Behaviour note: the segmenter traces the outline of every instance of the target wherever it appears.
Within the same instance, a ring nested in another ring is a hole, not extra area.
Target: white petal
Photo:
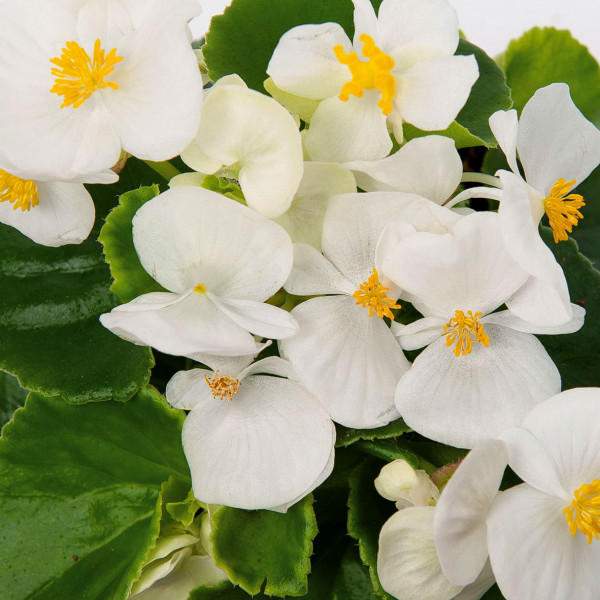
[[[185,356],[200,352],[221,355],[242,355],[255,353],[256,345],[252,336],[228,317],[203,294],[192,292],[181,297],[176,294],[158,292],[140,296],[131,302],[117,307],[100,317],[101,323],[117,335],[139,345],[151,346],[164,353]]]
[[[479,600],[483,597],[485,593],[496,581],[489,560],[489,558],[477,579],[472,583],[465,587],[453,600]]]
[[[150,594],[143,594],[147,589],[152,587],[157,582],[169,576],[184,561],[191,556],[192,548],[185,548],[173,554],[173,555],[166,560],[156,561],[152,564],[146,566],[139,579],[137,580],[132,588],[132,596],[138,598],[148,598]]]
[[[191,370],[177,372],[169,381],[166,387],[165,396],[166,400],[172,407],[180,409],[191,410],[197,405],[209,401],[212,396],[212,390],[207,386],[205,376],[209,379],[212,377],[214,372],[206,369],[189,369]],[[224,372],[220,375],[226,376],[230,376],[228,372]]]
[[[324,23],[316,25],[303,25],[290,29],[281,38],[268,65],[267,73],[273,80],[277,87],[293,95],[313,99],[323,99],[338,95],[344,84],[352,78],[348,67],[338,61],[333,50],[336,45],[341,45],[346,53],[352,50],[352,44],[340,25],[336,23]]]
[[[384,40],[384,47],[386,52],[391,52],[394,57],[408,50],[415,56],[421,56],[421,60],[437,56],[454,54],[459,41],[458,20],[455,9],[445,0],[384,0],[379,9],[379,29]]]
[[[94,204],[90,195],[81,183],[48,182],[36,182],[39,198],[39,204],[28,211],[14,210],[13,205],[6,201],[0,203],[0,222],[10,225],[18,230],[37,243],[54,247],[70,244],[78,244],[87,238],[94,223],[95,213]]]
[[[398,340],[402,348],[406,350],[415,350],[428,345],[440,337],[443,333],[443,327],[446,323],[446,320],[433,317],[427,317],[418,320],[408,325],[402,325],[396,322],[392,323],[391,329]]]
[[[517,148],[518,118],[516,109],[512,109],[508,111],[500,110],[492,114],[489,119],[489,126],[500,147],[505,155],[509,166],[514,173],[519,175],[516,152]]]
[[[394,108],[400,111],[404,120],[423,130],[443,130],[450,125],[466,102],[470,94],[471,88],[478,77],[478,66],[474,56],[452,56],[436,58],[420,62],[398,76],[400,80],[399,91],[394,101]]]
[[[379,549],[377,563],[377,571],[383,588],[390,594],[403,600],[451,600],[463,587],[452,584],[443,574],[437,557],[433,536],[433,520],[436,509],[432,507],[410,507],[396,513],[383,525],[379,538]]]
[[[297,306],[292,312],[300,326],[299,332],[292,338],[279,342],[280,354],[290,362],[304,384],[319,400],[335,421],[348,427],[373,428],[387,424],[398,416],[393,403],[393,391],[399,377],[408,367],[408,363],[393,335],[383,320],[375,316],[370,317],[366,308],[356,306],[354,299],[346,296],[332,296],[312,299]]]
[[[282,339],[295,335],[298,329],[298,325],[288,312],[280,308],[264,303],[249,300],[227,299],[206,292],[210,299],[217,307],[235,323],[247,331],[260,336],[275,339]]]
[[[561,325],[550,325],[546,326],[533,324],[518,317],[509,310],[493,313],[483,318],[481,322],[488,323],[493,323],[519,331],[537,334],[548,335],[567,334],[576,332],[583,326],[585,317],[585,310],[580,306],[575,304],[571,304],[572,312],[572,319]]]
[[[203,188],[191,187],[175,187],[146,203],[135,215],[133,221],[133,240],[140,260],[146,271],[167,289],[182,293],[203,282],[209,291],[222,297],[242,298],[262,302],[275,293],[285,281],[291,269],[293,257],[293,248],[288,235],[280,226],[233,200]]]
[[[377,104],[381,94],[375,90],[365,90],[363,97],[350,96],[349,100],[345,102],[336,97],[329,98],[321,103],[313,115],[309,129],[304,139],[304,145],[312,161],[329,161],[343,163],[355,160],[377,160],[386,156],[392,148],[392,142],[387,129],[386,118]]]
[[[258,361],[249,366],[239,373],[239,378],[241,379],[253,374],[265,374],[274,375],[296,381],[298,377],[288,361],[276,356],[271,356]]]
[[[352,0],[354,5],[354,27],[355,31],[354,35],[353,44],[355,48],[361,47],[362,42],[358,41],[361,34],[368,34],[377,42],[380,38],[380,33],[379,22],[373,6],[369,0]]]
[[[343,165],[355,173],[358,186],[365,191],[399,191],[413,193],[433,201],[440,205],[448,199],[456,189],[460,182],[462,174],[462,163],[452,139],[445,137],[432,135],[413,139],[392,155],[379,161],[355,161]]]
[[[183,431],[183,447],[190,466],[194,495],[203,502],[249,509],[272,508],[297,497],[312,486],[329,460],[335,437],[333,424],[315,400],[297,383],[281,378],[254,376],[245,379],[231,402],[213,399],[197,404],[185,421]]]
[[[556,181],[561,177],[566,181],[575,180],[580,184],[600,162],[600,131],[582,115],[571,99],[568,86],[563,83],[555,83],[538,90],[527,103],[523,109],[520,119],[517,145],[528,183],[545,196]]]
[[[490,212],[471,214],[461,218],[454,226],[451,234],[442,235],[426,233],[418,233],[403,240],[398,244],[396,251],[384,264],[384,270],[387,276],[412,296],[411,300],[423,315],[449,319],[454,316],[455,310],[470,310],[487,314],[505,302],[527,279],[527,274],[521,270],[505,251],[503,240],[498,229],[498,216]]]
[[[351,172],[340,165],[333,163],[325,163],[305,162],[302,180],[289,210],[275,220],[287,230],[293,242],[302,242],[314,246],[317,250],[321,250],[321,232],[329,198],[336,194],[357,192],[356,184]]]
[[[239,170],[238,179],[248,205],[260,213],[270,218],[279,216],[289,208],[302,176],[302,143],[295,121],[285,108],[270,97],[238,85],[223,85],[211,91],[203,107],[203,116],[195,141],[202,153],[226,166],[235,165]],[[198,171],[208,172],[203,164],[197,164],[186,150],[182,155],[184,161]]]
[[[297,243],[294,247],[294,264],[289,277],[283,288],[289,293],[301,296],[344,293],[352,296],[358,287],[349,281],[319,252],[307,244]]]
[[[485,348],[481,343],[474,343],[471,354],[456,357],[444,338],[440,338],[425,349],[415,360],[409,372],[401,378],[396,391],[396,404],[400,413],[410,427],[431,439],[462,448],[469,448],[486,439],[498,436],[503,430],[518,425],[527,413],[537,404],[557,393],[560,388],[560,374],[539,341],[534,336],[495,325],[488,325],[484,328],[489,338],[489,347]]]
[[[171,178],[169,182],[169,187],[180,186],[201,186],[206,176],[204,173],[194,172],[188,172],[182,173]]]
[[[600,545],[596,541],[589,546],[584,535],[571,536],[562,510],[565,506],[564,501],[545,494],[524,484],[503,492],[495,501],[488,516],[489,546],[490,559],[500,590],[507,599],[535,598],[554,599],[596,598],[600,596],[600,580],[597,576],[597,566],[600,562]]]
[[[487,440],[472,450],[462,462],[445,487],[436,507],[433,530],[437,552],[444,574],[455,584],[466,585],[474,581],[483,568],[488,556],[486,518],[489,508],[497,494],[508,460],[507,448],[503,442],[496,440]]]

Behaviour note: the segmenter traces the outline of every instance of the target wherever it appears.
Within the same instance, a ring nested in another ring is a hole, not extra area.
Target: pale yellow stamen
[[[215,371],[213,375],[210,379],[205,374],[205,380],[212,393],[214,399],[216,399],[232,401],[234,395],[238,393],[241,382],[237,379],[226,377],[217,377],[219,371]]]
[[[0,202],[7,201],[12,204],[14,210],[21,208],[22,211],[27,211],[39,204],[39,195],[37,187],[34,181],[22,179],[6,172],[0,169]]]
[[[390,72],[394,65],[394,60],[377,47],[372,37],[367,34],[360,34],[359,39],[363,44],[362,55],[369,60],[363,62],[354,51],[345,54],[342,45],[336,45],[333,49],[337,59],[340,63],[348,66],[352,76],[351,80],[343,85],[339,97],[343,101],[348,101],[350,95],[362,98],[365,89],[378,89],[383,95],[377,104],[384,115],[389,115],[392,110],[392,101],[395,95],[395,78]]]
[[[78,109],[96,90],[107,88],[118,89],[118,85],[111,81],[103,81],[113,70],[116,64],[122,61],[124,57],[116,56],[116,47],[105,54],[105,50],[101,48],[101,43],[98,38],[94,43],[93,59],[91,59],[85,50],[75,41],[68,41],[63,49],[60,57],[51,58],[50,62],[56,66],[51,69],[51,73],[55,78],[55,82],[50,91],[64,97],[61,108],[71,106]]]
[[[205,284],[204,283],[200,283],[195,286],[194,285],[193,291],[197,292],[198,293],[205,294],[207,290],[207,288]]]
[[[591,544],[593,539],[599,539],[600,527],[600,479],[596,479],[592,483],[581,485],[574,493],[574,498],[570,506],[562,509],[569,527],[571,535],[575,536],[578,530],[586,536],[589,544]]]
[[[384,316],[394,320],[394,316],[390,309],[398,309],[402,307],[394,302],[395,301],[387,297],[385,293],[389,288],[382,286],[379,281],[377,271],[374,267],[372,275],[368,279],[360,285],[358,290],[352,296],[357,300],[356,304],[369,308],[369,315],[373,317],[375,312],[379,318],[383,318]]]
[[[577,194],[568,194],[577,181],[573,180],[567,182],[562,178],[554,183],[547,197],[543,201],[545,211],[549,219],[549,224],[552,229],[555,243],[568,240],[568,233],[572,233],[572,227],[578,225],[578,220],[584,218],[578,209],[586,205],[582,196]]]
[[[456,357],[463,356],[472,353],[472,342],[480,342],[486,349],[489,345],[489,339],[479,318],[483,314],[480,312],[473,314],[471,310],[466,314],[460,310],[456,310],[455,315],[444,327],[444,333],[441,335],[446,336],[446,344],[448,348],[455,343],[454,353]]]

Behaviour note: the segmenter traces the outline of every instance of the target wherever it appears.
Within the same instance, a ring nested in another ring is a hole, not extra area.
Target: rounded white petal
[[[517,150],[518,118],[516,109],[512,109],[507,111],[501,110],[497,111],[490,116],[489,121],[490,128],[499,145],[506,157],[509,166],[514,173],[519,175],[516,152]]]
[[[566,181],[574,180],[580,184],[600,162],[600,131],[582,115],[571,99],[568,85],[561,83],[554,83],[538,90],[526,104],[520,115],[517,147],[528,183],[544,196],[548,193],[552,185],[561,177]]]
[[[423,435],[436,441],[463,448],[469,448],[486,439],[496,437],[504,430],[518,425],[532,407],[560,391],[560,376],[556,367],[540,343],[534,336],[495,325],[487,325],[484,330],[489,337],[489,348],[474,342],[471,354],[455,357],[453,347],[447,347],[445,338],[441,337],[425,349],[415,360],[410,370],[401,378],[396,390],[396,406],[408,425]]]
[[[313,99],[323,99],[338,95],[344,84],[352,78],[348,67],[338,61],[333,50],[334,46],[341,45],[346,53],[352,50],[352,44],[340,25],[336,23],[324,23],[315,25],[303,25],[290,29],[281,38],[268,65],[267,72],[278,88],[296,96]]]
[[[178,186],[145,203],[133,218],[133,237],[135,248],[146,271],[167,289],[182,293],[201,283],[205,284],[208,291],[222,297],[264,301],[276,292],[285,281],[292,267],[293,247],[288,235],[280,226],[233,200],[203,188]]]
[[[581,306],[575,304],[571,304],[572,312],[572,318],[564,324],[558,325],[538,325],[533,323],[529,320],[524,320],[515,315],[511,310],[501,311],[488,315],[482,319],[482,323],[493,323],[519,331],[529,333],[547,335],[568,334],[576,332],[583,326],[586,312]]]
[[[448,56],[419,62],[405,72],[396,75],[399,80],[399,90],[394,100],[394,109],[401,113],[403,120],[423,130],[442,130],[447,128],[454,120],[468,99],[472,87],[479,75],[478,66],[474,56]]]
[[[298,380],[298,376],[288,361],[276,356],[271,356],[260,360],[250,365],[241,371],[238,376],[240,380],[252,374],[263,374],[274,375],[296,381]]]
[[[450,197],[460,183],[462,174],[462,162],[451,138],[433,135],[411,140],[395,153],[379,161],[354,161],[343,165],[354,173],[359,187],[366,191],[401,191],[415,194],[433,201],[441,205]]]
[[[353,44],[355,48],[363,46],[359,38],[361,34],[369,34],[377,42],[381,39],[379,22],[373,6],[369,0],[352,0],[354,7],[354,13],[353,17],[354,23],[354,33]]]
[[[381,93],[375,90],[366,90],[361,98],[351,96],[347,102],[335,97],[328,98],[321,103],[313,115],[310,126],[304,140],[305,149],[313,161],[329,161],[343,163],[355,160],[378,160],[384,158],[392,148],[392,142],[387,129],[386,117],[376,103],[380,100]]]
[[[231,402],[212,398],[195,406],[186,419],[183,430],[183,448],[190,466],[194,495],[203,502],[249,509],[256,509],[276,507],[304,493],[320,475],[328,463],[335,438],[335,427],[315,399],[299,384],[281,378],[254,376],[245,379]]]
[[[192,410],[196,405],[208,401],[212,396],[212,391],[206,384],[205,376],[209,379],[213,376],[213,371],[198,368],[178,372],[170,379],[166,386],[165,397],[168,403],[175,408],[188,410]],[[228,372],[221,372],[223,376],[236,376]]]
[[[39,204],[33,207],[28,211],[14,210],[12,204],[6,201],[0,203],[0,222],[14,227],[35,242],[47,246],[57,247],[68,244],[78,244],[87,238],[94,223],[95,211],[93,200],[82,184],[78,183],[54,182],[36,182],[39,198]]]
[[[203,116],[191,150],[184,151],[181,158],[197,171],[212,172],[203,161],[196,162],[197,152],[193,147],[198,147],[203,154],[225,166],[234,166],[239,169],[238,179],[248,205],[255,210],[270,218],[279,216],[288,209],[302,177],[303,165],[301,138],[295,122],[287,110],[270,97],[236,84],[226,84],[213,89],[206,100],[203,109]]]
[[[447,0],[384,0],[379,9],[379,28],[382,38],[382,49],[397,59],[408,50],[416,57],[421,57],[421,61],[435,56],[453,55],[459,42],[458,20],[456,12]]]
[[[111,312],[101,315],[100,320],[103,325],[117,335],[136,344],[151,346],[164,353],[187,357],[196,353],[207,353],[219,355],[238,355],[251,354],[256,351],[256,344],[252,336],[228,317],[203,294],[192,292],[182,296],[170,293],[157,292],[140,296],[131,302],[114,308]]]
[[[565,501],[543,493],[524,483],[499,495],[494,502],[488,516],[488,545],[492,567],[501,591],[508,600],[520,600],[524,598],[542,598],[546,600],[568,600],[578,598],[596,598],[600,596],[600,580],[597,575],[597,569],[600,562],[600,544],[593,542],[590,546],[584,535],[571,536],[563,511]]]
[[[433,530],[437,552],[443,572],[454,584],[465,585],[470,584],[477,578],[488,558],[486,517],[489,509],[498,492],[508,460],[507,448],[503,442],[496,440],[487,440],[470,452],[449,480],[436,506]]]
[[[402,348],[406,350],[415,350],[431,344],[443,334],[443,327],[446,323],[445,319],[441,319],[434,317],[426,317],[413,322],[408,325],[403,325],[396,322],[393,323],[391,329],[398,340]]]
[[[319,250],[321,249],[321,232],[329,198],[336,194],[357,192],[356,184],[352,173],[342,166],[334,163],[324,163],[306,162],[302,179],[289,210],[275,220],[288,231],[293,242],[301,242],[309,244]]]
[[[301,296],[331,294],[337,294],[341,293],[351,295],[356,291],[356,286],[342,276],[338,270],[324,256],[311,246],[300,243],[294,245],[294,264],[289,277],[283,288],[289,293]]]
[[[490,212],[470,214],[459,219],[452,229],[452,234],[417,233],[402,240],[384,263],[384,272],[394,283],[411,295],[411,300],[423,315],[448,319],[453,317],[456,310],[489,313],[506,301],[527,280],[527,274],[519,268],[504,249],[504,243],[499,231],[498,215]]]
[[[410,507],[396,513],[383,525],[379,538],[379,549],[377,561],[377,571],[382,587],[390,594],[403,600],[449,600],[462,590],[462,586],[453,585],[443,574],[437,556],[433,536],[433,520],[436,509],[432,507]]]
[[[369,316],[368,309],[358,306],[353,298],[345,296],[332,296],[312,299],[297,306],[291,313],[299,323],[300,329],[296,336],[279,342],[280,354],[288,360],[306,387],[318,398],[333,420],[345,426],[360,428],[373,428],[385,425],[399,416],[393,404],[393,396],[396,383],[409,365],[392,333],[381,318]]]

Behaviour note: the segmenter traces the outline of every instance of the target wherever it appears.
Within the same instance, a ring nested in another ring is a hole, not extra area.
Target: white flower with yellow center
[[[252,334],[277,339],[294,335],[298,325],[287,312],[263,302],[280,289],[291,269],[293,249],[289,236],[280,226],[233,200],[202,188],[178,186],[145,203],[133,218],[133,242],[142,266],[168,291],[145,294],[101,316],[101,323],[119,336],[138,344],[152,346],[165,353],[193,357],[199,353],[222,355],[249,355],[257,353],[257,345]]]
[[[581,307],[573,306],[573,319],[564,325],[553,327],[536,326],[518,318],[510,311],[494,312],[524,284],[528,276],[505,251],[498,225],[499,215],[490,212],[471,214],[462,218],[448,234],[415,233],[388,247],[382,266],[384,274],[404,291],[401,297],[410,301],[425,317],[409,325],[392,324],[403,349],[412,350],[427,346],[399,382],[396,391],[396,407],[409,426],[429,438],[458,447],[467,448],[518,424],[531,408],[560,390],[560,375],[544,348],[532,333],[560,334],[576,331],[582,326],[585,311]]]
[[[200,11],[194,0],[88,0],[84,2],[62,2],[40,3],[35,0],[7,0],[0,4],[0,38],[3,42],[0,63],[0,153],[19,169],[29,171],[33,180],[69,180],[84,174],[109,168],[117,162],[122,149],[142,159],[161,161],[179,154],[191,140],[199,122],[202,96],[202,81],[194,53],[189,42],[187,21]]]
[[[600,388],[577,388],[560,393],[535,407],[518,427],[506,431],[499,440],[489,441],[474,449],[459,468],[446,487],[438,503],[434,531],[437,549],[444,572],[452,582],[467,584],[488,554],[500,589],[507,600],[520,600],[524,598],[542,598],[552,600],[600,597],[600,586],[597,571],[600,558]],[[496,494],[507,463],[525,483]]]
[[[312,246],[300,243],[294,244],[294,268],[284,287],[289,293],[299,295],[328,295],[304,301],[291,312],[301,327],[297,335],[279,343],[281,355],[290,361],[304,384],[320,401],[335,421],[349,427],[372,428],[383,425],[398,417],[393,398],[395,385],[409,365],[384,318],[393,319],[400,290],[382,275],[377,254],[377,244],[382,231],[390,220],[405,219],[424,229],[439,227],[442,222],[453,223],[460,217],[428,200],[411,194],[381,192],[358,194],[341,194],[330,199],[323,226],[322,255]],[[405,225],[413,231],[413,226]]]
[[[298,381],[288,362],[278,357],[269,357],[248,366],[253,358],[224,360],[204,356],[202,360],[213,370],[197,369],[176,373],[167,386],[166,397],[171,406],[191,411],[185,420],[182,437],[184,451],[190,467],[194,496],[203,502],[247,509],[268,509],[283,512],[323,482],[331,474],[334,459],[335,425],[315,398]]]
[[[0,222],[12,226],[37,243],[52,247],[80,243],[87,238],[94,222],[95,210],[93,200],[82,183],[114,183],[119,177],[110,170],[83,176],[77,181],[56,181],[34,180],[25,172],[20,172],[10,164],[4,164],[0,159]]]
[[[369,0],[353,0],[355,32],[352,43],[338,23],[298,26],[283,34],[266,71],[280,90],[299,97],[322,101],[310,119],[310,125],[304,143],[312,160],[343,162],[358,160],[376,160],[385,157],[392,148],[388,125],[399,142],[403,141],[402,126],[404,120],[423,130],[441,130],[449,126],[467,100],[472,86],[478,77],[478,67],[474,56],[453,56],[459,41],[457,14],[446,0],[383,0],[377,17]]]
[[[567,239],[572,230],[585,215],[585,199],[570,191],[585,179],[600,162],[600,131],[582,115],[571,99],[568,86],[562,83],[555,83],[538,90],[524,107],[518,120],[516,110],[495,112],[490,118],[490,126],[504,153],[512,172],[502,170],[498,172],[503,188],[499,207],[500,223],[507,251],[532,277],[526,286],[508,305],[513,312],[524,319],[544,325],[553,325],[567,322],[571,317],[569,294],[565,277],[553,254],[539,236],[538,225],[544,214],[548,217],[556,243]],[[520,174],[517,162],[517,152],[525,175]]]

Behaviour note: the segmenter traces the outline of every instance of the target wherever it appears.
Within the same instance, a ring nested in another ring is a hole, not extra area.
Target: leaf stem
[[[145,163],[157,173],[167,181],[180,173],[181,172],[168,161],[158,162],[150,161],[146,160]]]

